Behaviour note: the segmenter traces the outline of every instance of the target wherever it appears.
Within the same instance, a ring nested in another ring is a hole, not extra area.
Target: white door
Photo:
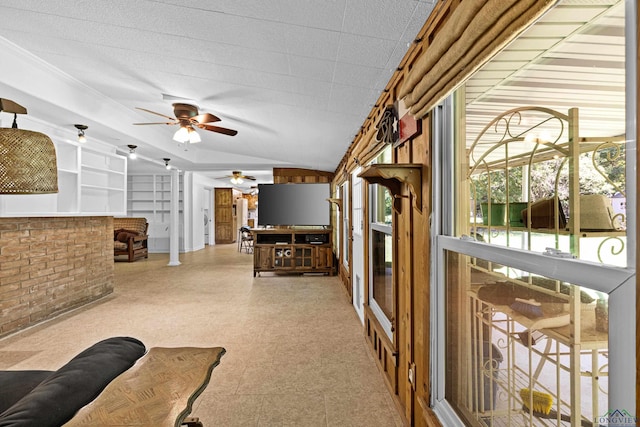
[[[363,229],[364,224],[363,213],[363,204],[362,179],[357,176],[360,172],[360,167],[353,172],[352,181],[352,210],[351,214],[353,231],[352,254],[352,269],[351,273],[352,287],[353,305],[362,323],[364,324],[364,273],[365,269],[364,260],[364,252]]]

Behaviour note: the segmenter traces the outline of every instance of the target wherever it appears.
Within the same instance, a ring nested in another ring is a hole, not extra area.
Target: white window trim
[[[369,285],[369,306],[374,315],[389,339],[393,340],[393,326],[391,321],[377,303],[373,297],[373,267],[372,262],[369,262],[369,278],[370,276]],[[377,223],[371,223],[370,230],[371,235],[375,230],[392,236],[392,227],[389,225]],[[370,253],[372,253],[372,247],[371,247],[373,239],[369,238]]]

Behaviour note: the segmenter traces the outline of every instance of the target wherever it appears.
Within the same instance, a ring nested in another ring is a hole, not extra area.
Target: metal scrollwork
[[[556,150],[565,156],[569,153],[558,144],[565,138],[567,116],[553,110],[541,107],[523,107],[508,111],[497,117],[480,132],[470,148],[470,157],[471,161],[469,175],[473,174],[476,168],[490,157],[491,153],[511,143],[529,143],[534,142],[540,146]],[[537,117],[535,124],[528,124],[523,118],[523,112],[540,115],[548,115],[544,117]],[[492,145],[488,148],[483,150],[478,154],[477,149],[483,147],[488,143]],[[489,132],[493,128],[493,133]]]
[[[623,252],[625,248],[625,244],[624,240],[617,236],[612,236],[603,240],[598,247],[597,253],[599,262],[604,263],[603,258],[604,252],[606,248],[610,249],[610,253],[615,256],[619,255]]]
[[[376,128],[378,129],[375,137],[377,142],[382,142],[386,144],[394,144],[398,139],[398,123],[396,109],[392,106],[388,106],[385,110]]]
[[[596,154],[603,151],[605,159],[610,165],[625,158],[622,144],[616,142],[608,141],[599,145],[593,150],[591,158],[594,169],[598,174],[602,176],[604,180],[626,198],[625,190],[611,180],[608,175],[604,170],[602,166],[602,162],[597,161],[602,158]]]

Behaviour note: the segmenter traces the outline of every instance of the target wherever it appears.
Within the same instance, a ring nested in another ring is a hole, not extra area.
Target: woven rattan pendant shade
[[[56,150],[53,143],[49,137],[42,133],[14,128],[0,128],[0,194],[35,194],[58,193]]]

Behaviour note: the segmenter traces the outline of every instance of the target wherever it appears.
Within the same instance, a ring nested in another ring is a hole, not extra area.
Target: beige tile
[[[248,427],[257,426],[264,397],[260,395],[237,395],[215,394],[202,395],[203,396],[197,408],[194,408],[193,415],[198,417],[205,426],[244,427]]]
[[[345,393],[339,394],[335,393],[326,395],[327,421],[327,427],[390,427],[403,425],[401,418],[390,406],[392,403],[387,393]]]
[[[324,398],[322,394],[286,394],[284,395],[273,395],[265,396],[259,418],[258,426],[265,427],[279,426],[288,427],[322,427],[326,426],[326,414]]]

